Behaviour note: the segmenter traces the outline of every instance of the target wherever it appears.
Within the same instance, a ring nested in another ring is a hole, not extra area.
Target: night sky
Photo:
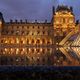
[[[80,19],[80,15],[79,17],[80,13],[80,0],[0,0],[0,10],[3,14],[5,20],[8,21],[11,19],[15,20],[16,19],[20,20],[21,18],[23,20],[28,19],[28,21],[34,21],[36,19],[39,21],[44,21],[46,18],[49,22],[51,20],[52,12],[52,7],[53,5],[56,6],[59,4],[65,4],[63,5],[73,6],[75,15],[76,15],[76,19]]]

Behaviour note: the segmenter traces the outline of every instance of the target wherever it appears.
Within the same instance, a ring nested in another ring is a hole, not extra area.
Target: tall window
[[[65,23],[65,18],[63,18],[63,23]]]

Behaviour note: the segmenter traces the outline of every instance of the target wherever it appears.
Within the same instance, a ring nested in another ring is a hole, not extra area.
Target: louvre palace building
[[[53,15],[50,23],[45,20],[45,21],[41,23],[36,20],[35,21],[34,23],[30,22],[29,23],[26,19],[25,21],[19,20],[21,21],[15,20],[16,21],[10,20],[10,22],[5,22],[4,18],[2,13],[0,13],[0,65],[12,65],[25,66],[48,65],[58,66],[75,65],[79,65],[79,57],[76,53],[75,55],[78,57],[76,59],[75,56],[70,56],[73,54],[67,53],[70,51],[69,47],[74,46],[75,42],[76,41],[72,38],[77,35],[78,35],[79,31],[79,24],[78,20],[76,23],[75,18],[75,16],[73,12],[73,8],[67,6],[61,5],[57,7],[58,8],[53,7],[52,12]],[[73,50],[74,52],[74,48],[72,48]]]

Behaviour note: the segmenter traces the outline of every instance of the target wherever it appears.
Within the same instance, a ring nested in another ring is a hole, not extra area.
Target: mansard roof
[[[71,12],[71,9],[67,6],[62,5],[58,5],[57,9],[55,10],[58,11],[65,11],[63,10],[70,12]]]

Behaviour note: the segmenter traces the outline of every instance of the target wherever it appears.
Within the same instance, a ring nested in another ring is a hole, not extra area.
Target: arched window
[[[40,44],[40,40],[38,39],[37,38],[36,44]]]
[[[29,53],[29,48],[25,49],[27,50],[27,53]]]
[[[45,44],[45,39],[42,39],[42,43]]]
[[[2,43],[5,41],[2,39],[1,42]]]
[[[48,39],[47,44],[51,44],[51,40],[49,40]]]
[[[47,44],[50,44],[50,41],[47,41]]]
[[[32,53],[34,53],[34,49],[31,49]]]
[[[27,44],[29,44],[29,39],[27,39]]]
[[[43,36],[45,33],[45,31],[43,31]]]
[[[42,49],[42,53],[45,53],[45,49]]]
[[[21,35],[25,35],[25,31],[23,31],[22,30]]]
[[[16,43],[15,42],[15,41],[12,37],[10,40],[11,45],[12,44]]]
[[[16,38],[16,43],[19,43],[19,38]]]
[[[26,35],[29,35],[29,31],[28,32],[27,30]]]
[[[63,23],[65,23],[65,18],[63,18]]]
[[[23,50],[23,49],[21,47],[20,52],[21,54]]]
[[[23,44],[23,40],[21,40],[20,43]]]
[[[34,44],[34,40],[32,38],[31,44]]]
[[[36,52],[39,53],[40,51],[40,49],[36,49]]]
[[[1,54],[3,53],[3,49],[0,50]]]

